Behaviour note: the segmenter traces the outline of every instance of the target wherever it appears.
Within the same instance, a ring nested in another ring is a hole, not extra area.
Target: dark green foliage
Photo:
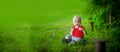
[[[120,20],[119,22],[120,18],[120,0],[92,0],[93,9],[91,13],[92,13],[92,15],[91,19],[92,17],[95,23],[95,29],[101,30],[105,29],[108,30],[108,34],[110,35],[106,36],[106,38],[108,41],[107,45],[108,43],[108,52],[119,52],[119,49],[117,48],[120,48],[120,44],[119,46],[120,42],[120,38],[119,40],[120,36],[119,37],[120,33],[120,25],[119,27],[120,23]]]

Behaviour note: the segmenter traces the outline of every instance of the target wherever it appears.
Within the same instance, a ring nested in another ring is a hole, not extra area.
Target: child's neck
[[[75,25],[75,28],[77,28],[81,25]]]

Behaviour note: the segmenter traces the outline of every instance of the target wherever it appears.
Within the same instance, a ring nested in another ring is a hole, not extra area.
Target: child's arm
[[[74,34],[73,33],[73,28],[71,28],[70,35]]]
[[[85,36],[86,33],[87,35],[85,28],[82,28],[82,30]]]
[[[82,30],[85,36],[86,33],[86,30],[84,29],[82,29]]]
[[[85,36],[86,32],[86,31],[84,27],[83,28],[79,28],[79,30],[83,32]]]

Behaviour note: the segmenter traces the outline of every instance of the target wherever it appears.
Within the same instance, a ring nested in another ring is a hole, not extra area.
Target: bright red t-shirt
[[[75,37],[85,38],[84,37],[84,32],[82,32],[86,29],[82,26],[77,27],[79,28],[75,28],[75,26],[71,27],[73,28],[73,33],[71,34]],[[83,30],[80,30],[81,27]]]

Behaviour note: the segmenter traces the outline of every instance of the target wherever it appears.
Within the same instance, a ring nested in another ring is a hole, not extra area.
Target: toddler
[[[70,35],[67,35],[65,38],[66,42],[70,45],[72,45],[76,43],[76,42],[83,41],[85,33],[86,33],[84,26],[80,25],[81,23],[81,17],[78,16],[74,16],[73,19],[73,25],[70,32]]]

